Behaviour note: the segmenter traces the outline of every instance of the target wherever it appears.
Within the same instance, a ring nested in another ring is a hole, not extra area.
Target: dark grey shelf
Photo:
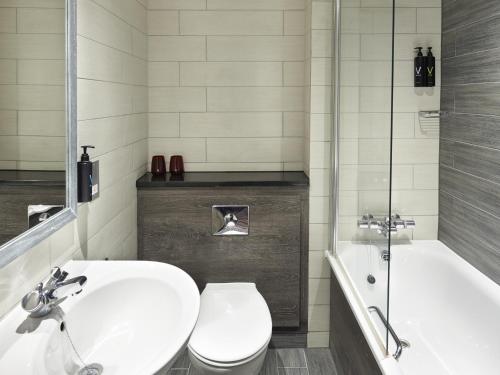
[[[65,171],[39,171],[17,170],[0,170],[0,185],[11,186],[21,185],[24,186],[28,185],[31,186],[65,186],[66,182],[66,178]]]
[[[309,179],[305,173],[301,171],[299,172],[186,172],[181,177],[168,174],[164,176],[154,176],[150,173],[147,173],[137,180],[136,187],[141,189],[150,188],[194,187],[233,187],[256,186],[273,187],[282,186],[286,187],[295,186],[309,186]]]

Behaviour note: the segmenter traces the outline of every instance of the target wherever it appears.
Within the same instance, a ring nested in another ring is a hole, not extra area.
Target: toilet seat
[[[212,284],[208,283],[201,296],[200,309],[198,321],[188,344],[190,352],[201,361],[219,367],[231,367],[250,362],[266,349],[271,337],[272,329],[272,322],[269,309],[264,299],[257,289],[254,283],[238,283]]]
[[[227,368],[239,366],[243,365],[252,361],[256,358],[260,356],[262,352],[266,351],[270,340],[266,343],[257,353],[250,357],[236,362],[216,362],[212,360],[206,358],[197,353],[189,346],[190,351],[192,355],[202,362],[217,368]]]

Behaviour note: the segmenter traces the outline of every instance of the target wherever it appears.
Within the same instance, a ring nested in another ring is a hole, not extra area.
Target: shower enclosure
[[[437,228],[437,188],[428,177],[438,172],[438,135],[435,115],[439,115],[439,87],[414,88],[414,49],[430,47],[439,54],[440,46],[440,0],[419,1],[387,0],[360,1],[336,0],[334,20],[336,29],[334,85],[335,117],[334,130],[332,216],[332,256],[337,259],[369,326],[381,351],[398,359],[407,345],[391,327],[391,244],[417,239],[435,239]],[[423,229],[419,232],[414,228],[421,223]]]

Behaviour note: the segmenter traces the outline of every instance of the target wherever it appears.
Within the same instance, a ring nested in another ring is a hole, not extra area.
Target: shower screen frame
[[[342,0],[333,0],[333,30],[334,34],[333,41],[333,47],[332,80],[333,78],[332,106],[334,113],[332,117],[332,127],[331,132],[332,136],[331,149],[331,188],[330,211],[330,244],[329,251],[333,257],[338,258],[337,247],[339,240],[339,228],[340,216],[339,212],[340,200],[340,185],[339,181],[340,169],[340,134],[341,112],[341,64],[342,34]],[[391,64],[390,101],[390,125],[389,148],[389,175],[388,204],[387,217],[391,218],[392,212],[393,155],[394,115],[394,92],[395,36],[396,4],[396,0],[392,0],[391,37]],[[389,231],[387,242],[388,259],[387,266],[387,287],[385,313],[385,317],[387,321],[385,332],[385,346],[383,349],[388,357],[389,356],[390,324],[390,291],[391,269],[391,236]],[[363,304],[361,298],[357,298],[359,303]],[[347,274],[347,270],[343,271]]]

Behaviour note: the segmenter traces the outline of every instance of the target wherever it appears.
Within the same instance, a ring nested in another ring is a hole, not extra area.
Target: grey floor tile
[[[186,349],[177,359],[171,368],[174,369],[188,369],[190,364],[188,353],[188,352]]]
[[[276,349],[276,356],[277,364],[278,368],[282,367],[283,368],[295,368],[306,367],[306,363],[304,349]]]
[[[277,375],[277,367],[276,354],[274,349],[268,349],[264,363],[259,375]]]
[[[329,349],[305,349],[305,351],[307,362],[307,366],[309,370],[309,375],[335,375],[337,374],[334,362]]]
[[[170,369],[167,373],[167,375],[188,375],[188,369]]]
[[[309,375],[308,369],[306,368],[278,368],[278,375]]]

